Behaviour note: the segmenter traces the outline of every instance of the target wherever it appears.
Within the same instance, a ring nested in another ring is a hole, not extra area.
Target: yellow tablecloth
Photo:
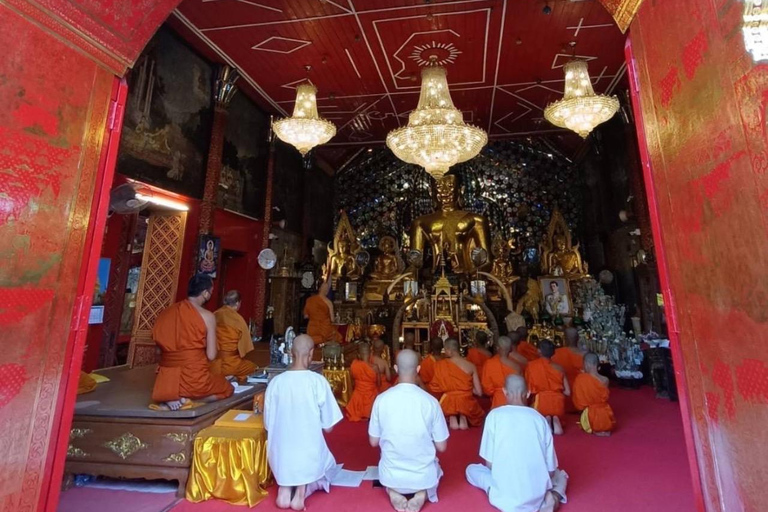
[[[221,427],[213,425],[200,431],[195,438],[193,458],[186,490],[186,499],[195,503],[214,498],[223,500],[235,505],[246,505],[253,507],[265,498],[268,493],[265,488],[271,481],[272,477],[267,460],[267,438],[265,429]]]
[[[352,379],[349,370],[327,370],[323,369],[323,374],[329,383],[340,407],[345,407],[350,400],[353,389]]]

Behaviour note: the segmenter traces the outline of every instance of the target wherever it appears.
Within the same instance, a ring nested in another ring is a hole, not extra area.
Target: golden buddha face
[[[349,241],[345,239],[343,239],[339,241],[339,252],[341,255],[345,255],[349,253],[350,245]]]
[[[566,241],[564,237],[560,235],[554,237],[554,242],[555,250],[559,252],[565,251],[566,247]]]
[[[390,237],[385,237],[380,240],[379,249],[385,254],[391,254],[394,252],[395,244],[394,240]]]
[[[440,205],[443,209],[455,206],[457,177],[454,175],[450,175],[444,177],[437,182],[437,199]]]

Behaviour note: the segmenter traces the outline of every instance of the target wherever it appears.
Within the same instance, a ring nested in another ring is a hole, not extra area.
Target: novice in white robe
[[[335,460],[328,448],[322,430],[329,429],[342,419],[342,413],[327,381],[323,376],[308,370],[289,370],[273,378],[267,388],[264,407],[264,424],[268,434],[268,460],[273,474],[279,486],[288,487],[307,485],[306,496],[320,488],[329,491],[329,481],[328,472],[336,466]]]
[[[554,448],[552,431],[546,419],[534,409],[523,405],[505,405],[492,410],[486,417],[480,449],[480,456],[491,465],[471,464],[466,468],[466,477],[469,483],[484,490],[488,495],[490,504],[504,512],[534,512],[553,509],[545,507],[545,498],[549,489],[554,491],[556,500],[564,503],[568,475],[557,467],[557,459]],[[524,380],[517,376],[507,376],[507,387],[514,381],[527,392]]]

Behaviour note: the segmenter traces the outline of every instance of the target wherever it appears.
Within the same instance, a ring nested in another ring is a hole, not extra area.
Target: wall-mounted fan
[[[135,213],[145,208],[148,204],[151,193],[144,190],[138,190],[133,184],[125,183],[114,188],[110,193],[110,198],[109,209],[110,213],[127,214]]]

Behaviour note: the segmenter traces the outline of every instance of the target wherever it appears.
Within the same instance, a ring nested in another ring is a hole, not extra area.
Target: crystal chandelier
[[[298,86],[296,100],[292,116],[273,122],[273,128],[278,138],[287,143],[297,148],[300,153],[304,155],[316,146],[328,142],[336,133],[336,128],[334,124],[320,117],[317,110],[316,97],[317,88],[309,83],[305,83]]]
[[[751,54],[754,61],[756,62],[768,60],[768,2],[764,0],[745,0],[745,4],[743,16],[742,31],[746,50]]]
[[[544,111],[544,117],[551,123],[559,127],[569,129],[579,134],[582,138],[586,138],[596,126],[608,120],[615,114],[619,107],[619,101],[615,96],[595,95],[585,61],[575,60],[564,65],[565,77],[564,98],[548,105]]]
[[[481,129],[464,123],[462,113],[454,107],[448,87],[445,68],[437,66],[431,66],[423,68],[420,96],[417,108],[409,114],[408,126],[391,131],[387,136],[386,143],[396,156],[404,162],[422,166],[431,175],[436,179],[441,178],[454,164],[466,161],[476,156],[488,140],[486,132]]]

